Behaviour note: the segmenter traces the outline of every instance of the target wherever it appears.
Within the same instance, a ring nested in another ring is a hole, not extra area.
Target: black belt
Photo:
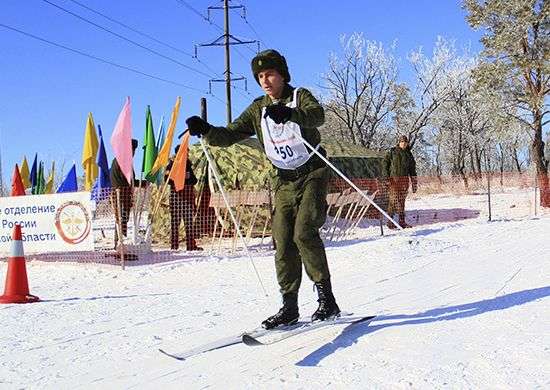
[[[283,169],[277,168],[277,175],[282,179],[287,181],[291,181],[296,180],[301,177],[306,175],[315,170],[321,168],[325,166],[324,162],[320,157],[315,154],[306,163],[299,167],[295,169]],[[319,151],[320,155],[326,156],[326,151],[320,146]]]

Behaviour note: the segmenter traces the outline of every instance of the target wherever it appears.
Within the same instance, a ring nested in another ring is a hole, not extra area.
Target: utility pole
[[[245,90],[247,90],[246,78],[242,76],[233,78],[231,72],[230,49],[230,45],[239,45],[257,43],[258,48],[257,51],[259,51],[259,41],[255,40],[244,41],[230,34],[229,13],[230,9],[242,9],[243,15],[247,9],[242,5],[229,5],[229,0],[220,0],[223,1],[223,6],[212,6],[208,7],[208,20],[210,20],[210,10],[218,10],[223,9],[224,13],[224,34],[209,43],[201,44],[195,46],[195,57],[197,57],[197,47],[218,46],[225,46],[225,66],[224,79],[211,79],[209,82],[209,92],[211,92],[211,84],[214,82],[225,82],[226,86],[226,101],[227,123],[228,124],[232,121],[231,98],[231,82],[234,81],[244,80],[245,84]]]

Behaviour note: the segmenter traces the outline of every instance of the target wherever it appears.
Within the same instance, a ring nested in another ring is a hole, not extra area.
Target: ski
[[[206,344],[195,347],[186,351],[173,353],[160,348],[159,347],[159,351],[165,355],[174,358],[178,360],[185,360],[193,356],[218,349],[241,343],[243,333],[240,334],[219,339]],[[257,328],[249,332],[256,337],[260,337],[264,335],[268,331],[262,328]]]
[[[270,345],[281,341],[293,336],[306,332],[337,324],[368,324],[377,316],[340,316],[331,320],[310,322],[312,321],[303,321],[289,327],[287,327],[278,332],[274,331],[268,331],[268,333],[259,334],[249,333],[244,333],[242,336],[242,341],[245,345],[252,346]]]
[[[170,352],[160,348],[159,351],[165,355],[178,360],[185,360],[191,357],[207,352],[223,348],[237,344],[242,343],[243,334],[251,335],[253,337],[261,337],[267,334],[276,334],[290,330],[297,326],[298,324],[282,327],[275,329],[269,330],[259,327],[251,331],[246,332],[242,332],[237,335],[222,338],[203,345],[201,345],[183,352]]]

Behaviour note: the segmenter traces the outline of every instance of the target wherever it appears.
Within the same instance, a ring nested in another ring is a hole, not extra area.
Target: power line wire
[[[171,45],[160,40],[150,35],[130,26],[111,17],[90,7],[75,0],[68,0],[96,14],[101,16],[106,19],[127,29],[147,38],[153,41],[169,48],[192,58],[194,57],[193,54],[187,52]]]
[[[194,13],[199,16],[202,20],[215,27],[224,34],[225,32],[224,28],[220,26],[214,22],[209,19],[209,17],[204,16],[201,12],[196,9],[184,0],[176,0],[179,4],[189,9]],[[241,53],[241,51],[236,48],[233,48],[234,51],[244,59],[247,61],[251,60],[245,56],[245,55]],[[248,46],[247,48],[251,50]]]
[[[192,6],[190,4],[183,0],[177,0],[178,4],[179,3],[190,10],[197,15],[202,19],[210,24],[212,24],[214,25],[223,31],[223,28],[222,28],[209,20],[209,18],[205,16],[199,11]]]
[[[249,23],[247,18],[245,17],[241,17],[243,18],[245,22],[253,32],[256,36],[257,38],[264,47],[269,47],[265,43],[261,38],[257,32],[251,24]]]
[[[147,38],[166,47],[190,57],[200,63],[212,72],[216,74],[217,72],[192,54],[160,40],[148,34],[138,30],[105,14],[75,0],[68,0],[90,11],[103,17],[108,20],[125,28],[131,31]]]
[[[264,47],[268,47],[262,39],[256,30],[248,20],[246,16],[247,15],[241,15],[241,17],[252,31],[255,34],[257,38]]]
[[[214,22],[208,17],[203,14],[198,10],[191,5],[185,0],[176,0],[180,5],[185,7],[190,10],[195,14],[199,16],[202,20],[215,27],[223,33],[225,33],[225,29]],[[236,86],[232,83],[231,88],[245,97],[253,96],[249,91],[241,87]],[[251,60],[245,56],[241,51],[236,48],[232,49],[246,61]],[[241,74],[238,74],[242,77],[245,77]]]
[[[21,34],[34,39],[48,44],[80,55],[97,61],[147,77],[153,79],[178,86],[184,88],[202,93],[205,91],[184,84],[160,77],[123,65],[118,64],[109,60],[104,59],[100,57],[57,43],[13,27],[0,23],[0,27],[2,27]],[[211,96],[223,103],[223,100],[212,94]]]
[[[202,75],[210,79],[212,76],[206,73],[199,70],[193,68],[179,61],[174,59],[134,41],[108,29],[85,18],[52,2],[48,0],[42,0],[42,1],[67,13],[83,21],[92,25],[117,37],[152,53],[162,58],[166,59],[179,65],[187,69]]]

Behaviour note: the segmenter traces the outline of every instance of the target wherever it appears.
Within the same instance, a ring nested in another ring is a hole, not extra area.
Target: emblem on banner
[[[70,244],[78,244],[87,238],[91,229],[91,221],[87,211],[81,203],[76,201],[69,201],[64,203],[59,207],[55,216],[55,224],[58,232],[64,241]]]

